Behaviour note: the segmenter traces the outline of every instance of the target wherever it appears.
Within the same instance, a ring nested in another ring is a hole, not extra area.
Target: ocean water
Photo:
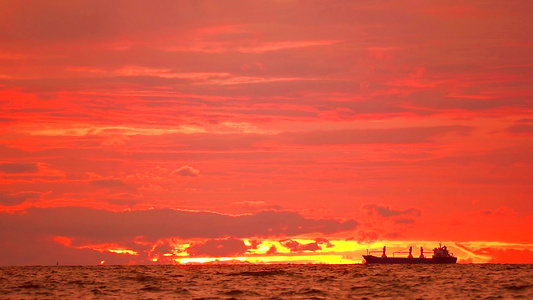
[[[371,299],[377,298],[400,299],[533,299],[533,265],[477,264],[455,265],[169,265],[147,266],[64,266],[0,267],[0,298],[5,299],[214,299]]]

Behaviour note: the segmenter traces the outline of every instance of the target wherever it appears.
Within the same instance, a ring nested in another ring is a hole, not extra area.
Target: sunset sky
[[[387,246],[391,251],[422,246],[428,251],[442,242],[459,258],[459,262],[533,263],[533,1],[279,1],[48,1],[0,0],[0,265],[111,264],[139,264],[205,262],[322,263],[360,263],[366,250]]]

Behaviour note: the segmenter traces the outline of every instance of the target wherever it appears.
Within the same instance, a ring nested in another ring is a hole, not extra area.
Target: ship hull
[[[370,255],[363,255],[366,264],[454,264],[458,261],[456,257],[444,257],[422,258],[418,258],[396,257],[378,257]]]

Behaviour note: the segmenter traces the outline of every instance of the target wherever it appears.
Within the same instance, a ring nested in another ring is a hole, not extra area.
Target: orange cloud
[[[530,17],[527,0],[513,1],[497,8],[491,3],[459,4],[446,1],[391,3],[340,1],[335,5],[300,4],[293,1],[226,1],[222,4],[183,5],[180,1],[161,1],[147,9],[141,2],[57,2],[34,2],[31,10],[21,1],[2,1],[0,12],[0,222],[5,226],[0,246],[19,264],[48,264],[54,253],[73,263],[108,263],[193,261],[218,262],[208,251],[221,248],[220,259],[261,262],[353,262],[361,259],[339,245],[360,247],[383,241],[444,239],[464,244],[482,240],[495,243],[530,245],[532,161],[531,152],[531,48]],[[471,246],[484,252],[459,250],[466,261],[483,262],[505,258],[501,249],[516,249],[516,255],[527,259],[528,251],[491,244]],[[53,241],[54,235],[73,239],[67,248],[67,240]],[[131,249],[139,255],[111,252]],[[329,247],[318,238],[329,240],[336,247]],[[187,248],[198,254],[190,258]]]

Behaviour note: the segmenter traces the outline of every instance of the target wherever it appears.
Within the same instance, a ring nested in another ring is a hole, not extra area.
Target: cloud
[[[353,129],[322,131],[296,132],[286,132],[279,134],[280,138],[288,143],[308,145],[330,145],[353,144],[399,144],[426,143],[436,136],[448,133],[454,133],[465,134],[470,131],[470,127],[462,126],[436,126],[432,127],[393,128],[385,129]]]
[[[173,248],[167,243],[160,243],[151,250],[149,254],[150,257],[154,257],[158,259],[160,261],[164,261],[166,260],[164,259],[169,257],[164,254],[169,254],[173,253]]]
[[[320,245],[325,245],[327,249],[328,248],[331,248],[335,246],[327,239],[323,238],[318,238],[314,240]]]
[[[38,170],[37,164],[33,163],[1,163],[0,166],[0,172],[6,173],[9,174],[30,173],[36,173]]]
[[[200,171],[192,167],[185,165],[171,172],[171,175],[176,175],[192,177],[197,177],[200,175]]]
[[[57,236],[71,238],[73,246],[80,247],[87,244],[94,245],[117,244],[144,254],[144,249],[134,242],[139,236],[148,243],[154,243],[159,240],[170,238],[191,239],[207,239],[211,241],[193,245],[188,251],[196,255],[213,255],[217,245],[224,249],[220,253],[234,253],[244,250],[240,245],[240,238],[255,237],[282,237],[308,233],[318,233],[329,234],[351,230],[357,227],[358,223],[354,220],[342,221],[330,219],[310,219],[302,216],[295,212],[286,212],[268,211],[247,215],[232,216],[206,212],[179,211],[167,209],[116,212],[78,207],[58,207],[56,208],[30,208],[26,213],[18,214],[0,213],[0,236],[17,236],[17,240],[26,240],[20,243],[39,251],[39,244],[47,237]],[[3,255],[0,259],[0,265],[15,264]],[[51,258],[54,253],[47,253]],[[46,257],[43,253],[38,257]],[[228,235],[234,238],[227,239]],[[32,249],[23,249],[27,252]]]
[[[287,248],[292,252],[315,251],[322,250],[322,246],[325,246],[326,248],[330,248],[334,247],[334,245],[324,238],[318,238],[313,242],[305,244],[304,243],[300,243],[291,239],[287,240],[283,240],[279,242],[281,245]],[[271,249],[268,250],[270,251],[274,251],[277,249]]]
[[[439,208],[417,200],[425,198],[446,201],[446,191],[463,199],[480,199],[479,208],[494,208],[504,205],[531,215],[526,199],[530,188],[531,134],[531,90],[530,33],[518,24],[530,24],[530,10],[520,8],[527,0],[497,5],[481,1],[460,14],[462,5],[429,2],[400,5],[386,2],[342,1],[329,5],[310,3],[304,7],[296,1],[225,1],[222,5],[200,2],[188,6],[179,1],[162,1],[149,7],[134,1],[80,1],[59,0],[38,2],[10,1],[0,9],[0,123],[0,156],[1,190],[9,191],[1,201],[6,205],[30,202],[20,192],[31,190],[47,192],[45,206],[101,203],[105,208],[167,206],[242,212],[289,207],[309,217],[282,215],[216,216],[192,214],[152,212],[173,227],[177,217],[189,220],[174,229],[182,235],[195,235],[191,227],[207,237],[209,230],[204,224],[222,224],[209,239],[225,238],[224,232],[237,234],[283,235],[313,230],[333,231],[357,225],[310,219],[306,210],[316,210],[325,201],[337,213],[349,218],[354,198],[365,199],[362,203],[386,203],[394,206],[368,207],[365,211],[390,225],[418,220],[415,207],[433,215]],[[121,216],[135,226],[136,220],[127,214],[95,213],[85,230],[88,240],[114,240],[91,232],[93,225]],[[157,176],[135,177],[157,164],[170,168]],[[491,210],[474,214],[488,223],[499,212]],[[506,228],[528,225],[519,219],[505,223]],[[143,228],[135,230],[156,238],[161,235]],[[133,235],[117,221],[127,241]],[[133,195],[113,196],[111,192],[128,190]],[[72,233],[76,243],[83,236],[80,228]],[[442,212],[435,221],[449,220],[449,212]],[[147,213],[135,213],[144,222],[151,221]],[[458,201],[457,208],[465,210],[468,201]],[[106,175],[87,178],[88,171]],[[187,179],[201,181],[187,187]],[[61,221],[70,210],[55,216]],[[384,239],[387,231],[375,230]],[[170,229],[158,224],[160,233]],[[260,223],[275,220],[270,227]],[[425,235],[419,229],[412,237]],[[17,170],[15,163],[27,163]],[[526,233],[515,233],[526,240]]]
[[[230,256],[241,255],[245,253],[249,247],[240,239],[230,238],[228,239],[218,239],[210,240],[193,244],[185,250],[192,256],[213,256],[217,257]]]
[[[396,225],[397,224],[412,224],[416,222],[414,219],[406,218],[399,218],[394,221]]]
[[[25,202],[39,197],[40,193],[33,192],[29,192],[13,193],[0,192],[0,205],[9,206],[14,206]]]
[[[511,126],[506,129],[508,132],[518,134],[528,134],[533,132],[533,124],[518,124]]]
[[[89,182],[92,184],[101,187],[109,188],[118,187],[123,187],[126,185],[122,180],[114,179],[99,179],[97,180],[93,180]]]
[[[317,242],[305,244],[302,244],[296,241],[292,240],[288,240],[284,241],[281,241],[280,244],[289,249],[290,249],[291,252],[295,252],[312,251],[322,250],[322,249],[318,244]]]
[[[1,232],[0,247],[2,250],[2,255],[0,258],[0,265],[4,266],[17,265],[54,265],[58,263],[61,265],[94,265],[100,261],[105,260],[112,264],[128,264],[131,260],[131,256],[107,252],[101,252],[90,249],[77,249],[69,248],[57,242],[51,237],[29,233],[24,235],[19,235],[18,229],[15,233]],[[0,224],[4,223],[0,217]]]
[[[498,216],[514,216],[516,212],[508,207],[498,207],[500,208],[490,210],[490,209],[480,211],[480,214],[484,216],[489,216],[493,217]]]
[[[275,245],[272,245],[268,250],[266,254],[269,255],[273,255],[278,253],[277,249]]]
[[[385,205],[380,204],[368,203],[361,206],[360,210],[365,211],[369,214],[372,215],[376,214],[383,217],[391,217],[401,215],[405,215],[420,216],[421,212],[418,209],[412,208],[404,210],[397,210]]]

